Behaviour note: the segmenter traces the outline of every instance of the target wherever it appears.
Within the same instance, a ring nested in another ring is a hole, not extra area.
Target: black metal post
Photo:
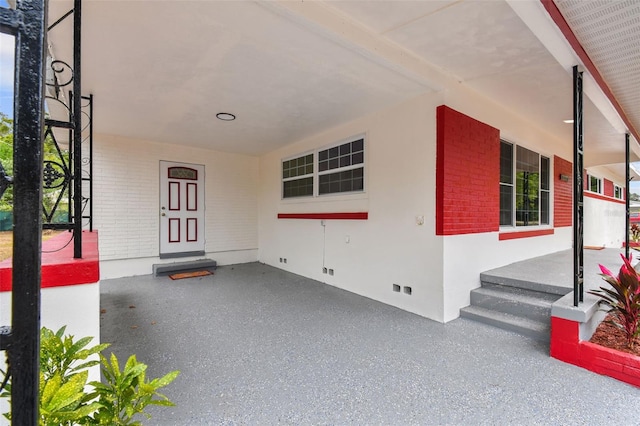
[[[573,193],[573,257],[574,263],[573,267],[574,277],[574,306],[578,306],[583,300],[584,283],[583,272],[584,259],[583,244],[583,191],[584,185],[583,178],[584,174],[583,165],[583,125],[582,121],[583,105],[583,77],[576,64],[573,68],[573,136],[574,140],[573,155],[573,172],[574,176]]]
[[[40,300],[41,264],[42,183],[44,112],[44,74],[46,47],[46,0],[23,0],[17,3],[17,10],[13,17],[15,25],[13,33],[16,37],[15,57],[14,108],[14,228],[12,295],[12,335],[8,351],[12,372],[12,423],[16,425],[38,425]],[[4,18],[13,18],[5,8],[1,14],[1,26],[4,31],[8,25]]]
[[[82,147],[82,107],[81,82],[81,0],[74,0],[74,31],[73,35],[74,45],[74,52],[73,65],[74,73],[73,90],[74,94],[73,101],[74,130],[73,135],[73,145],[74,205],[74,258],[82,258]]]
[[[93,232],[93,168],[93,94],[90,94],[89,97],[89,204],[89,231]]]
[[[625,138],[625,169],[626,173],[625,186],[625,230],[626,228],[625,237],[625,256],[628,260],[629,256],[629,248],[630,240],[629,242],[630,224],[630,190],[629,188],[631,179],[630,176],[630,142],[629,133],[626,133]]]

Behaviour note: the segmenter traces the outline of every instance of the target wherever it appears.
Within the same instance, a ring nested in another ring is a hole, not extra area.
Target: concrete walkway
[[[112,343],[111,349],[123,361],[132,353],[149,365],[148,377],[156,377],[174,369],[182,370],[178,379],[164,390],[177,407],[152,407],[153,418],[144,425],[251,425],[255,424],[320,425],[382,424],[395,425],[530,425],[617,425],[638,424],[634,407],[640,406],[640,390],[550,358],[546,346],[532,339],[463,319],[441,324],[329,286],[261,264],[254,263],[219,268],[213,276],[175,281],[148,276],[102,281],[102,341]]]

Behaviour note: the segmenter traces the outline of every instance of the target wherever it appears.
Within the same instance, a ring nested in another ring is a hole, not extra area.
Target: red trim
[[[577,38],[556,5],[553,0],[540,0],[552,19],[563,34],[573,49],[614,107],[638,143],[640,143],[640,135],[634,127],[603,78]]]
[[[188,183],[186,184],[187,188],[186,194],[187,198],[186,204],[187,206],[187,211],[197,211],[198,201],[197,188],[197,184],[195,183]],[[195,187],[194,192],[195,202],[195,206],[194,208],[190,208],[190,193],[189,189],[191,185]]]
[[[332,220],[368,220],[368,212],[347,212],[343,213],[279,213],[277,217],[280,219],[318,219],[325,220],[323,219]]]
[[[186,219],[187,223],[187,233],[186,238],[187,242],[196,242],[198,238],[197,237],[198,231],[197,233],[198,227],[198,222],[197,218],[188,218]],[[190,236],[190,225],[191,221],[195,221],[195,239],[191,239]]]
[[[83,253],[83,259],[73,259],[73,244],[68,244],[65,248],[59,249],[70,241],[71,233],[64,232],[42,243],[41,288],[97,283],[100,278],[99,270],[98,239],[97,231],[91,232],[83,231],[82,241]],[[12,260],[8,259],[0,262],[0,292],[11,291],[12,277]]]
[[[611,377],[624,382],[640,387],[640,357],[608,348],[585,341],[579,339],[579,322],[551,316],[551,325],[550,356],[560,360],[586,369],[593,372]]]
[[[168,242],[171,243],[178,243],[180,242],[180,238],[181,232],[180,227],[181,223],[179,218],[170,218],[168,222]],[[176,220],[178,223],[178,239],[176,240],[172,240],[172,227],[171,223]]]
[[[610,197],[605,196],[595,193],[585,191],[583,194],[585,198],[586,197],[606,201],[626,205],[626,204],[625,200],[622,200]]]
[[[181,186],[179,182],[169,182],[168,192],[169,204],[169,210],[172,211],[179,211],[180,209],[180,198]],[[171,189],[172,185],[177,185],[177,197],[178,199],[177,204],[177,208],[173,208],[172,197],[172,193],[173,193]]]
[[[534,237],[548,235],[554,235],[554,229],[543,229],[541,230],[536,230],[516,232],[509,232],[499,233],[499,241],[506,240]]]

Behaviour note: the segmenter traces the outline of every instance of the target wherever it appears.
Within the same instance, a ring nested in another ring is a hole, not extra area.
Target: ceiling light
[[[221,113],[217,113],[216,116],[219,119],[225,121],[232,121],[236,119],[236,117],[234,114],[222,112]]]
[[[572,119],[566,119],[568,120],[563,120],[564,123],[569,124],[573,124],[574,122],[574,120]]]

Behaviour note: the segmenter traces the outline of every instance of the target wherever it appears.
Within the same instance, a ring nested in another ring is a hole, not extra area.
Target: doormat
[[[169,275],[169,276],[172,280],[176,280],[188,278],[207,276],[209,275],[213,275],[213,272],[206,270],[201,270],[203,271],[186,272],[182,273],[178,273]]]

